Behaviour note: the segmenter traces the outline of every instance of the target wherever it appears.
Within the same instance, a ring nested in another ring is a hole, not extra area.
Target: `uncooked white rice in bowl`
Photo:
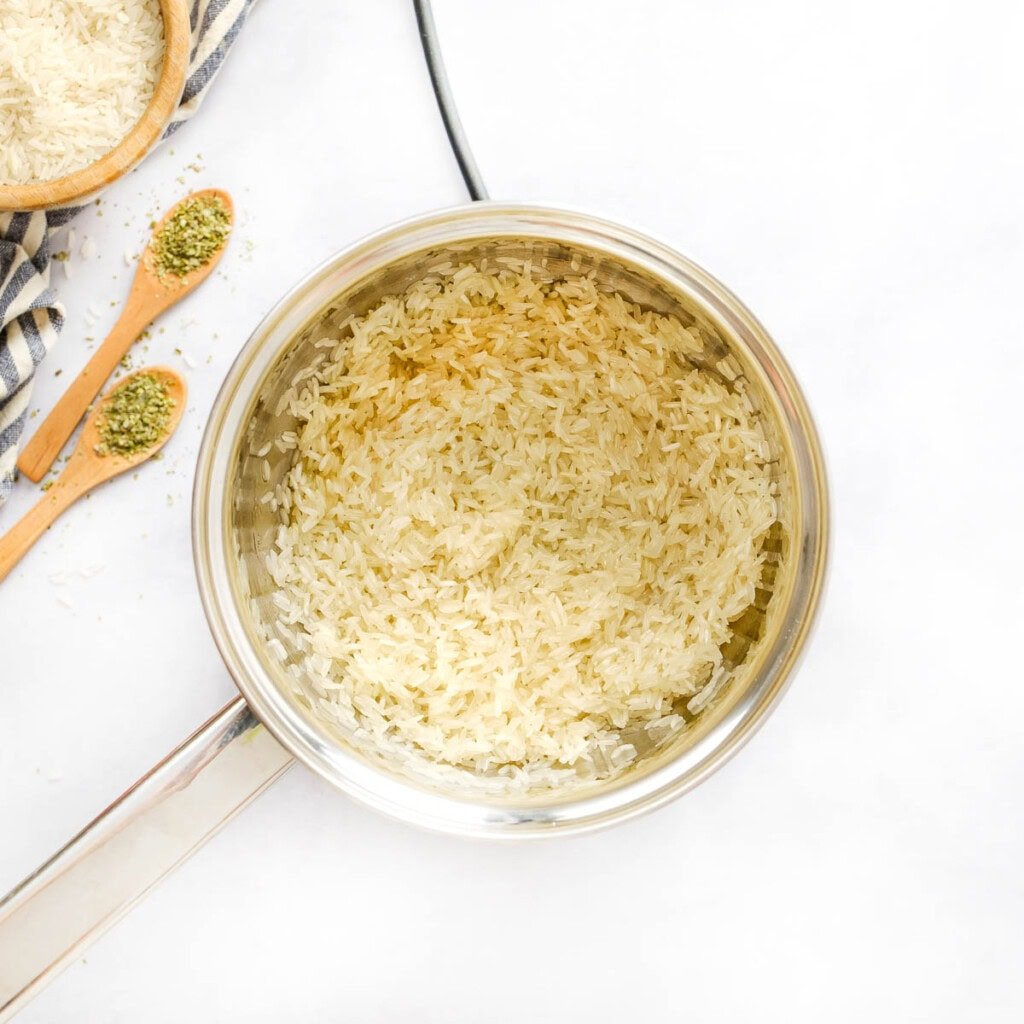
[[[116,147],[142,117],[152,97],[160,75],[164,51],[163,18],[158,0],[0,0],[0,185],[24,184],[54,180],[85,168]]]
[[[469,777],[523,789],[579,778],[610,779],[636,761],[638,734],[662,740],[679,732],[714,694],[736,623],[754,603],[779,505],[768,440],[743,379],[689,362],[702,348],[697,328],[632,304],[585,272],[551,276],[518,260],[444,268],[346,321],[317,342],[318,359],[297,374],[277,409],[295,425],[251,451],[265,481],[275,452],[293,459],[286,475],[260,499],[280,520],[265,557],[276,615],[267,639],[283,660],[297,651],[293,674],[299,694],[321,720],[362,736],[392,761],[430,768],[437,778]]]

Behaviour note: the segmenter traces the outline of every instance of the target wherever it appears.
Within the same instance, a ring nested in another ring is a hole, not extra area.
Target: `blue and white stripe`
[[[8,495],[14,480],[18,447],[24,431],[35,369],[58,339],[65,313],[50,283],[51,236],[78,212],[79,207],[31,213],[0,213],[0,505]],[[188,75],[181,103],[163,138],[173,135],[195,112],[238,34],[255,0],[191,0],[192,47]]]

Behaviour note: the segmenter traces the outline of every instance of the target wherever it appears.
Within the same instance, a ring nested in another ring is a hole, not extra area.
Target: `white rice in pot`
[[[778,515],[769,449],[760,420],[741,379],[729,383],[686,360],[701,347],[695,328],[638,307],[582,274],[552,281],[523,268],[465,265],[453,273],[436,274],[379,303],[322,344],[323,361],[296,381],[280,405],[298,424],[273,441],[295,459],[283,482],[263,498],[282,518],[266,562],[282,627],[305,657],[306,697],[325,720],[358,725],[380,750],[475,775],[533,780],[600,765],[603,777],[626,768],[637,752],[622,736],[637,728],[671,733],[683,724],[678,711],[715,681],[734,622],[752,603],[765,557],[761,543]]]

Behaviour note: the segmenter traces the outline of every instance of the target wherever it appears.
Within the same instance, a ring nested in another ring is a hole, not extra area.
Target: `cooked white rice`
[[[525,776],[602,762],[605,775],[623,769],[637,754],[622,734],[638,727],[671,732],[682,724],[678,711],[715,681],[733,621],[752,603],[764,557],[759,544],[777,517],[768,443],[741,378],[730,384],[686,362],[701,347],[696,329],[641,309],[582,275],[544,282],[529,272],[466,265],[447,275],[433,275],[348,323],[326,346],[326,364],[294,385],[281,405],[299,424],[277,441],[296,458],[283,483],[265,496],[284,519],[267,559],[283,627],[304,654],[312,704],[327,720],[358,725],[380,748],[477,773]]]
[[[82,169],[115,147],[141,118],[153,94],[161,68],[164,45],[163,24],[158,0],[0,0],[0,184],[18,184],[51,180]]]

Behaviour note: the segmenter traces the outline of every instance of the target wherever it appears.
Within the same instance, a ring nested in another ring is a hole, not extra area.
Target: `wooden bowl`
[[[86,200],[115,181],[138,164],[159,139],[176,109],[185,85],[191,35],[187,0],[160,0],[164,29],[165,50],[160,76],[149,104],[141,118],[115,148],[84,168],[66,176],[48,181],[0,186],[0,212],[36,210],[75,204]]]

